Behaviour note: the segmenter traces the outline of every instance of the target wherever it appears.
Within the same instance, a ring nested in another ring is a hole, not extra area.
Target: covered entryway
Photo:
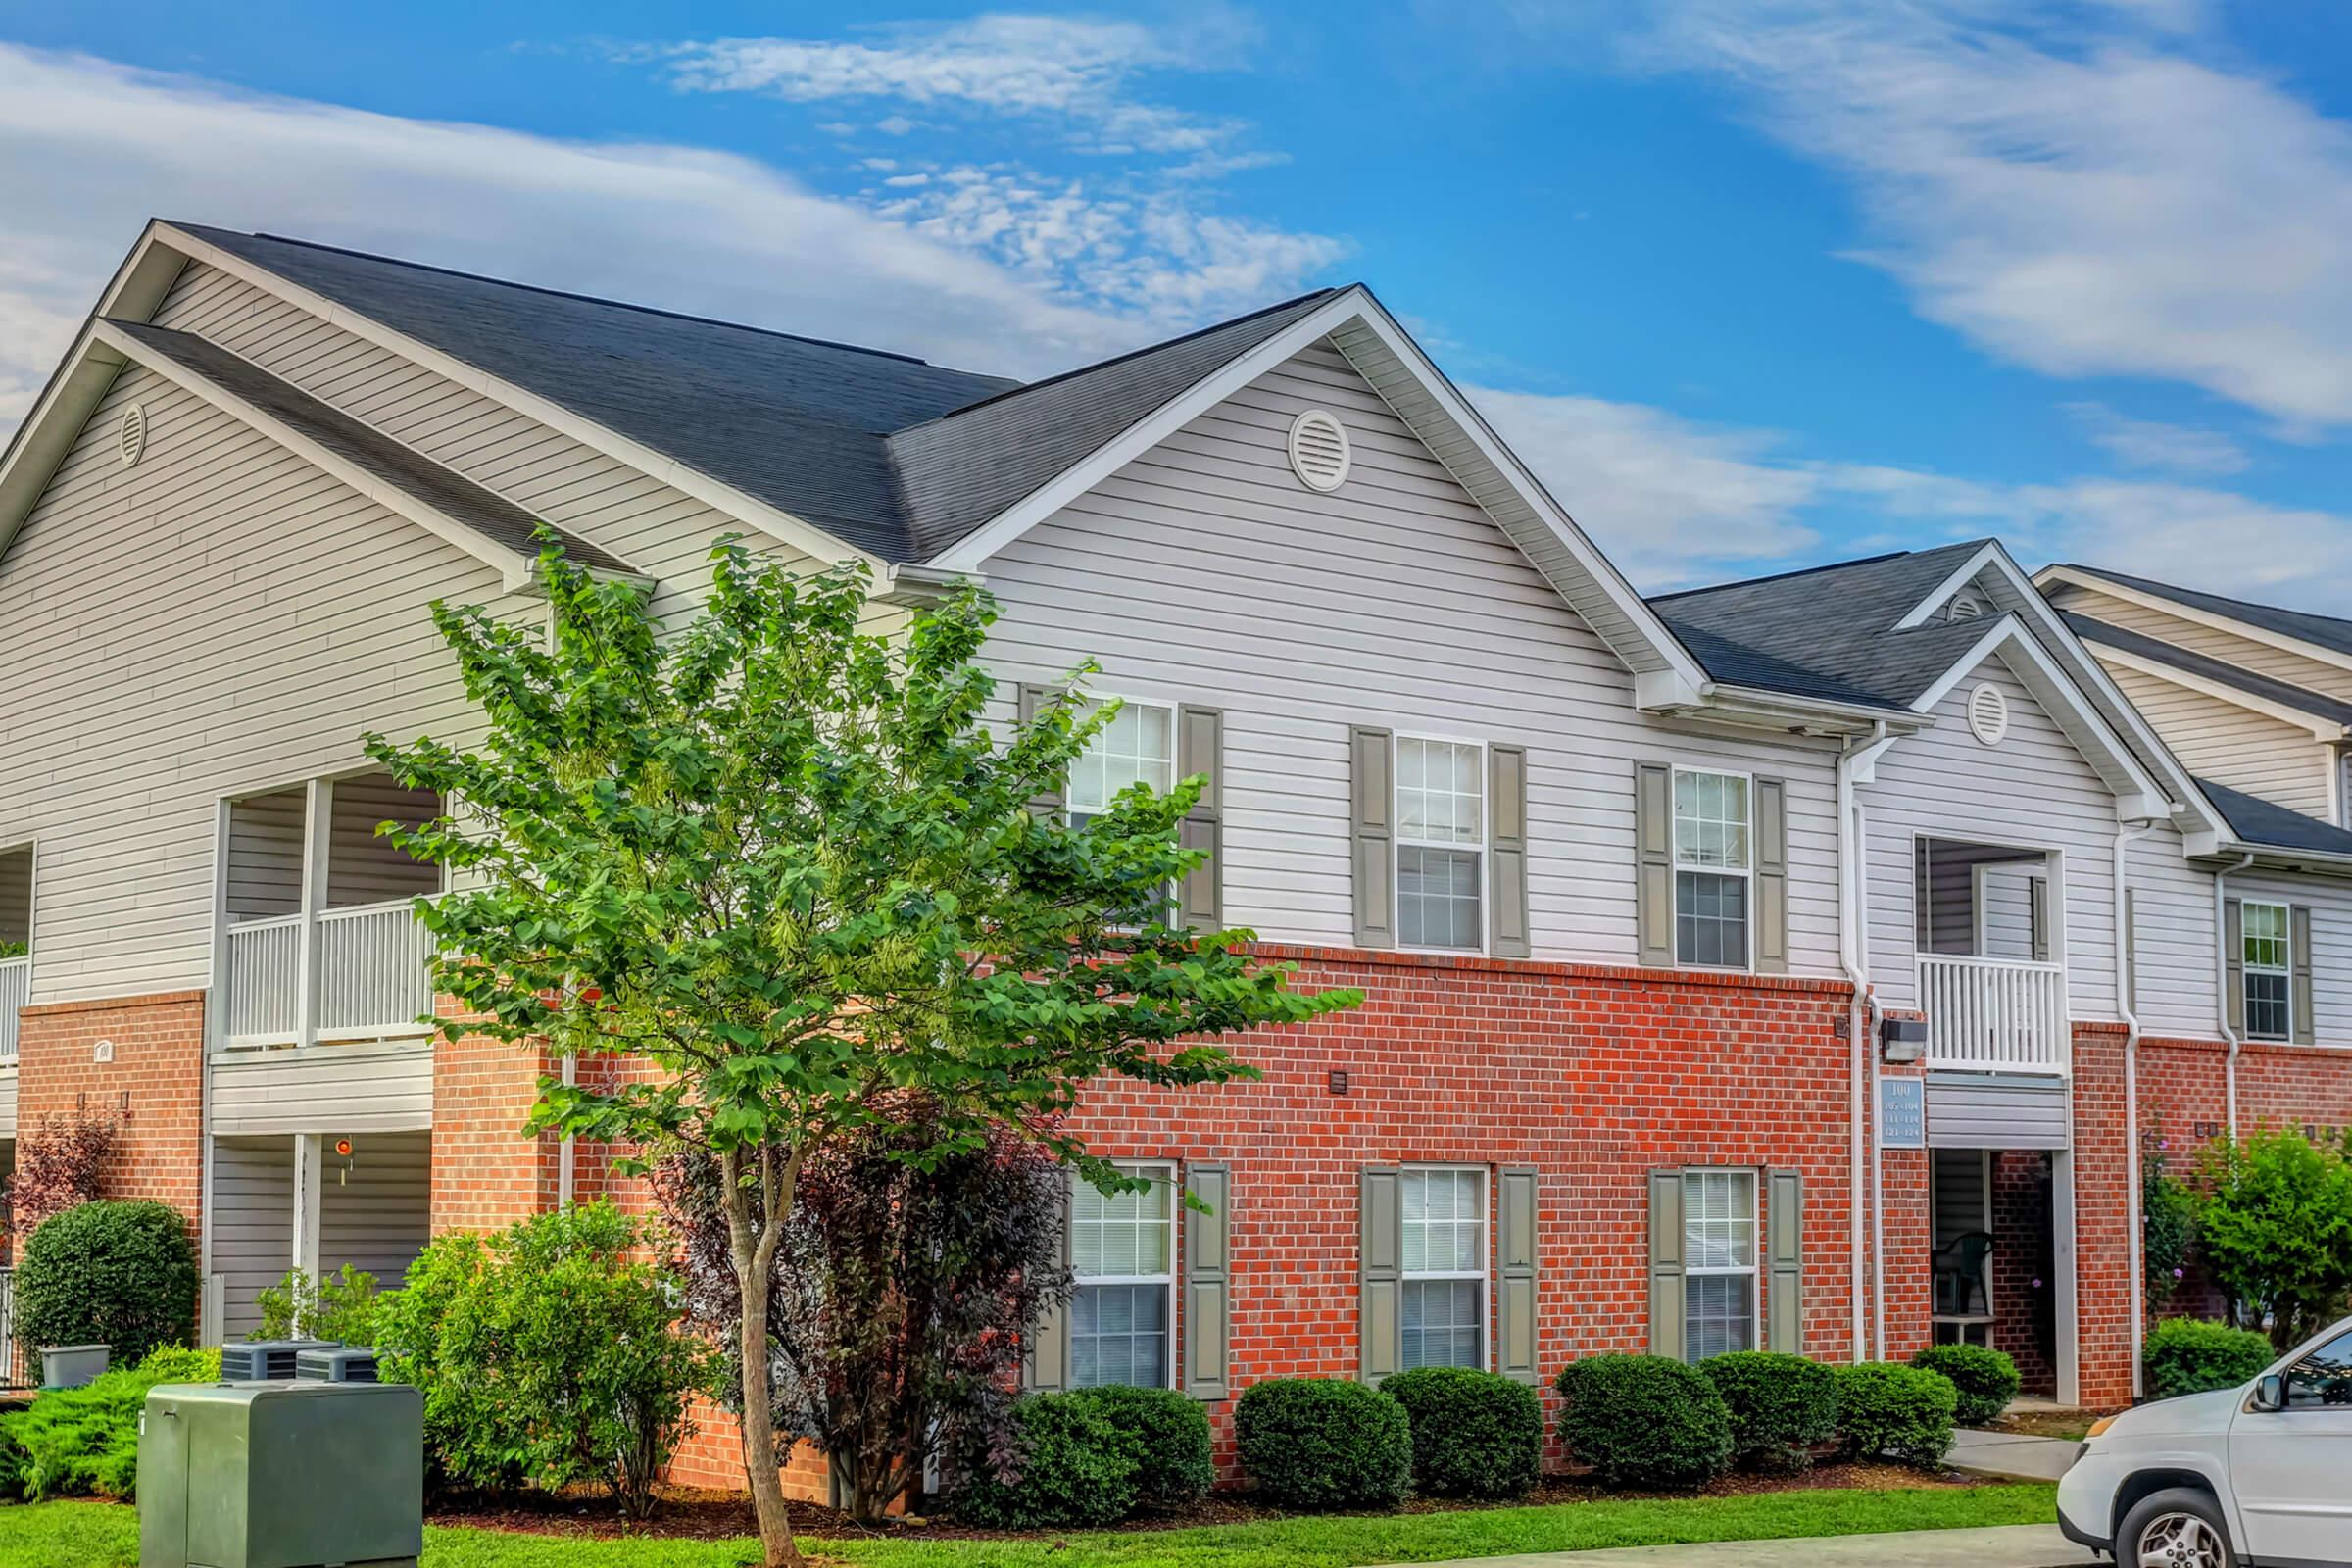
[[[1934,1342],[1983,1345],[2008,1353],[2019,1367],[2025,1393],[2055,1398],[2059,1395],[2058,1303],[2062,1295],[2054,1256],[2054,1152],[2049,1151],[1937,1148],[1931,1151],[1932,1321]]]
[[[219,1137],[213,1141],[207,1320],[217,1341],[244,1340],[261,1326],[258,1297],[297,1266],[315,1280],[334,1275],[347,1264],[373,1275],[381,1289],[396,1288],[430,1236],[430,1134],[414,1132]]]

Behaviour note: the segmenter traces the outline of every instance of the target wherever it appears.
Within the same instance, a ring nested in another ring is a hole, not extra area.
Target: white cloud
[[[2098,402],[2074,402],[2062,407],[2082,427],[2086,437],[2126,466],[2134,468],[2160,468],[2181,473],[2215,475],[2238,472],[2248,466],[2249,459],[2240,444],[2222,432],[2128,416]]]
[[[1876,234],[1866,259],[1903,281],[1921,312],[2013,362],[2055,375],[2140,374],[2200,385],[2295,427],[2352,423],[2352,129],[2274,80],[2214,61],[2187,3],[2120,4],[2097,10],[1973,0],[1675,0],[1630,49],[1644,67],[1699,70],[1732,83],[1770,133],[1851,180]]]

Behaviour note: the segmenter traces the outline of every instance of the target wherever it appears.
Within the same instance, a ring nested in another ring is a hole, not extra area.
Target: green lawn
[[[1364,1564],[1692,1542],[2041,1523],[2054,1520],[2053,1492],[2045,1486],[2002,1485],[1960,1490],[1797,1491],[1732,1497],[1623,1500],[1386,1516],[1311,1518],[1159,1532],[1071,1535],[1044,1552],[1039,1541],[804,1541],[804,1550],[860,1568],[1028,1568],[1045,1559],[1061,1568],[1357,1568]],[[427,1531],[424,1568],[733,1568],[756,1557],[751,1542],[604,1541],[434,1528]],[[131,1568],[137,1559],[135,1511],[107,1503],[60,1502],[0,1509],[0,1568]]]

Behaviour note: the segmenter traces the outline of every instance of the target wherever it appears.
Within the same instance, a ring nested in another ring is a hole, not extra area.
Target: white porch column
[[[322,1196],[323,1135],[305,1132],[294,1137],[291,1266],[303,1272],[316,1286],[320,1276],[320,1210]]]
[[[297,1019],[298,1045],[305,1046],[315,1043],[319,1006],[320,966],[317,920],[325,906],[332,823],[333,784],[329,779],[312,779],[306,786],[305,833],[301,888],[302,917]]]

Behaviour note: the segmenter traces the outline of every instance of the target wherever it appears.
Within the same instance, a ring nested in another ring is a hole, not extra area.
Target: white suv
[[[2345,1320],[2302,1347],[2244,1388],[2163,1399],[2099,1421],[2057,1490],[2061,1529],[2073,1541],[2115,1556],[2122,1568],[2232,1568],[2236,1565],[2352,1564],[2352,1319]]]

